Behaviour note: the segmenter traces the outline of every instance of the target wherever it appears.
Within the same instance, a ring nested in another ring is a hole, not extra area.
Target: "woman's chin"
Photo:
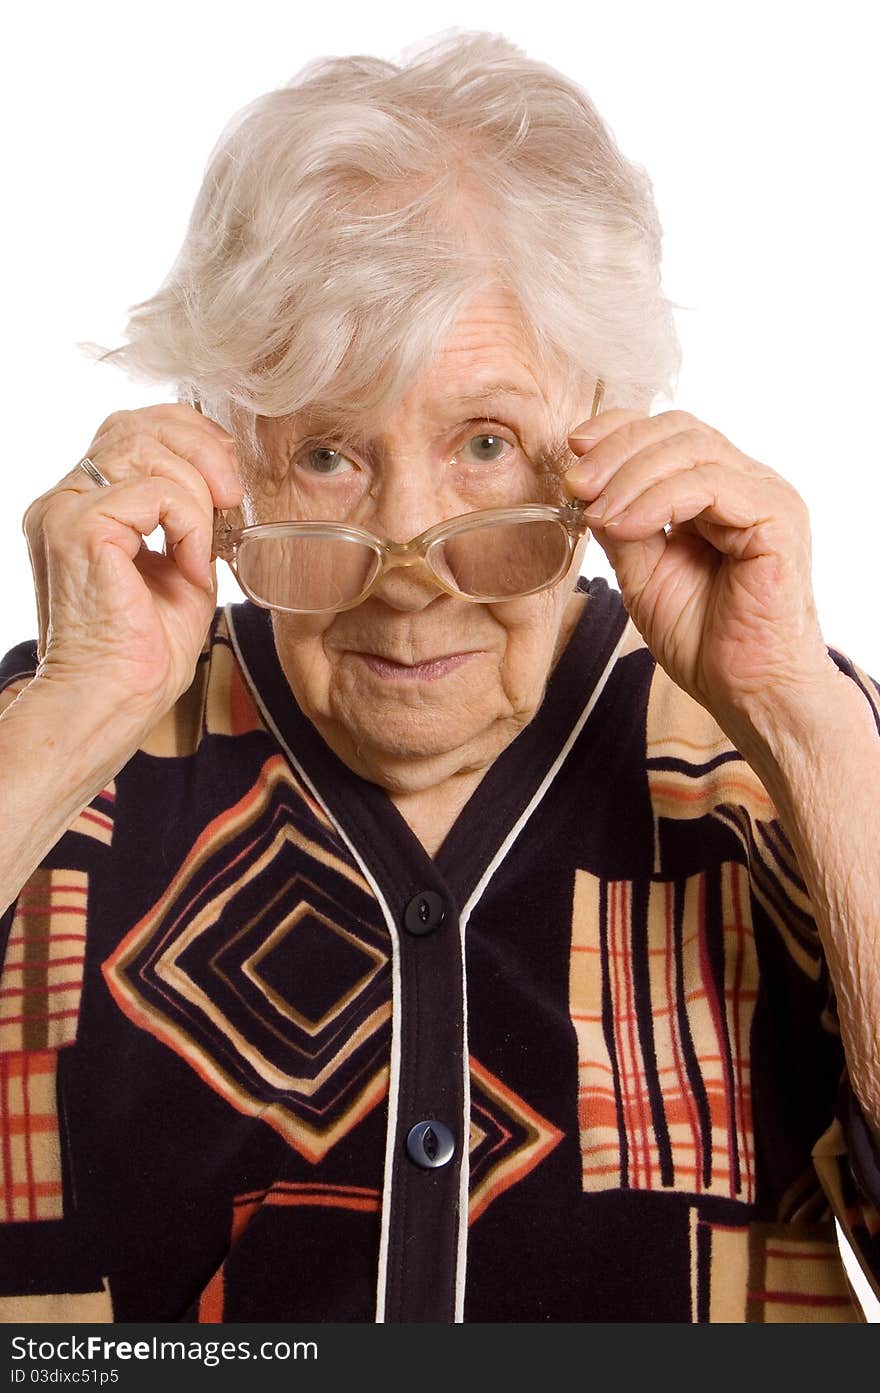
[[[467,769],[491,762],[506,742],[499,732],[499,722],[487,712],[482,714],[467,708],[449,709],[429,703],[418,709],[408,704],[396,709],[392,703],[383,703],[380,711],[370,703],[365,703],[355,714],[347,710],[343,719],[315,721],[325,740],[347,764],[363,776],[391,790],[411,790],[425,787]]]

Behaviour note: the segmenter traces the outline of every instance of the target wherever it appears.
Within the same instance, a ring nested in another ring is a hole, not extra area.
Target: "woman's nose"
[[[456,500],[447,497],[438,489],[436,476],[422,461],[400,461],[398,467],[387,470],[370,492],[370,512],[364,524],[378,536],[396,543],[408,543],[432,526],[461,510]],[[392,608],[413,611],[425,608],[444,593],[424,561],[411,565],[393,566],[380,576],[373,593]]]
[[[454,501],[444,498],[437,485],[437,480],[424,467],[414,463],[410,468],[391,470],[376,481],[371,489],[368,502],[369,518],[366,525],[378,535],[396,543],[406,543],[423,532],[455,511]]]

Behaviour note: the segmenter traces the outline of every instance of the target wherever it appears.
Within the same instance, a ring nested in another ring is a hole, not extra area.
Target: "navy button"
[[[416,935],[423,935],[433,932],[446,921],[446,905],[444,899],[437,893],[430,891],[422,891],[412,898],[407,905],[404,912],[404,925],[409,932]]]
[[[454,1135],[446,1125],[436,1120],[426,1120],[418,1123],[409,1131],[406,1141],[407,1153],[413,1162],[423,1168],[439,1168],[446,1165],[452,1157],[455,1147]]]

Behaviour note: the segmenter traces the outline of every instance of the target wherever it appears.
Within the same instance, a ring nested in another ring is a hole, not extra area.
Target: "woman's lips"
[[[413,664],[407,664],[369,653],[358,652],[353,655],[365,665],[375,675],[385,680],[410,681],[427,681],[436,680],[447,675],[479,655],[480,650],[462,652],[449,654]]]

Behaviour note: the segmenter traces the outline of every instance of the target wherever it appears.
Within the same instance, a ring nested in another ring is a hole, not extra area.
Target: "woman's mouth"
[[[389,681],[432,681],[444,677],[479,655],[480,649],[443,655],[412,664],[402,662],[370,653],[358,652],[353,655],[367,667],[369,671],[381,679]]]

